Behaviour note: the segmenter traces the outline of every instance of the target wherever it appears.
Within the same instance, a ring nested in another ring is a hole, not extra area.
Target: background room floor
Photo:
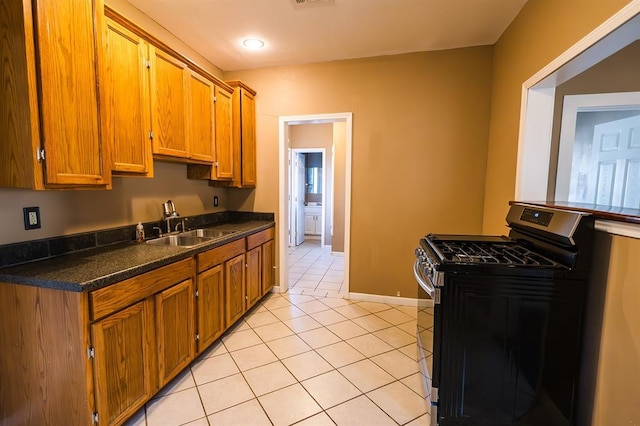
[[[340,254],[331,254],[331,246],[320,246],[320,240],[306,239],[301,245],[289,248],[288,266],[289,276],[289,294],[304,294],[325,297],[339,297],[347,292],[344,286],[344,257]]]
[[[418,367],[415,332],[417,308],[368,302],[355,302],[344,299],[303,294],[272,294],[264,298],[240,321],[131,419],[127,425],[314,425],[430,425],[429,407],[425,400]]]

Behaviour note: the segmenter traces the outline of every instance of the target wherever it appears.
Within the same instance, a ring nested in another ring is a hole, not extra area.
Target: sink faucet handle
[[[156,226],[155,226],[151,229],[156,230],[158,230],[158,236],[161,237],[162,237],[163,233],[161,228]]]
[[[186,228],[185,222],[188,221],[188,218],[185,218],[175,225],[175,231],[178,231],[178,228],[180,228],[181,232],[184,232],[188,230],[188,228]]]

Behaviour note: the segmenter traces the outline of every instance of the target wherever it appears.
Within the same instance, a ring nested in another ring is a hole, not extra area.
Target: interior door
[[[305,207],[304,203],[305,199],[305,155],[301,153],[296,153],[295,160],[295,186],[294,190],[295,194],[296,218],[296,245],[300,245],[304,242],[305,230],[305,213],[304,209]]]
[[[628,208],[640,208],[640,115],[596,125],[594,129],[594,135],[592,145],[592,164],[588,188],[589,193],[587,199],[594,200],[595,204],[617,206]]]

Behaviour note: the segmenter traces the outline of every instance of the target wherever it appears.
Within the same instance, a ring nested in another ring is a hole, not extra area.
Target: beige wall
[[[483,232],[501,234],[506,232],[505,219],[509,201],[513,199],[515,191],[515,179],[520,107],[522,84],[533,75],[628,3],[628,0],[529,0],[514,21],[504,33],[494,47],[491,120],[485,190]]]
[[[429,232],[477,233],[481,231],[487,135],[488,130],[492,49],[488,46],[454,50],[225,73],[225,78],[241,79],[258,92],[256,104],[259,184],[254,197],[242,206],[259,210],[278,212],[278,116],[289,115],[353,112],[353,135],[350,292],[416,297],[417,287],[410,270],[414,259],[413,252],[420,237]]]
[[[514,194],[520,104],[522,83],[627,4],[628,0],[588,1],[566,0],[529,0],[519,15],[495,46],[491,121],[485,191],[483,233],[505,233],[504,218],[508,205]],[[590,299],[585,337],[584,372],[581,384],[581,407],[578,424],[605,425],[640,424],[640,408],[637,403],[640,372],[640,312],[633,304],[640,299],[639,287],[640,273],[636,260],[640,258],[640,240],[598,233],[596,241],[596,258],[590,282]],[[626,55],[634,56],[636,47],[632,48],[566,84],[560,91],[578,93],[593,84],[593,78],[600,79],[606,90],[619,90],[619,84],[637,75],[637,67],[625,63],[626,69],[617,68],[616,62]],[[596,75],[613,65],[606,77]]]
[[[606,253],[599,252],[605,260],[605,266],[597,269],[595,273],[605,277],[605,299],[600,301],[603,311],[599,349],[593,348],[592,352],[600,355],[597,362],[595,395],[593,403],[592,425],[640,425],[640,406],[637,399],[640,394],[640,311],[637,304],[640,299],[640,269],[637,264],[640,257],[640,240],[622,237],[612,237],[602,234],[598,236],[600,245],[611,247],[610,252]]]
[[[195,181],[186,179],[186,166],[182,164],[155,161],[155,178],[114,178],[112,191],[83,190],[79,191],[37,191],[0,188],[0,236],[0,245],[119,226],[143,222],[160,221],[162,217],[162,203],[168,199],[173,200],[179,213],[183,216],[226,210],[228,189],[210,187],[207,181]],[[23,226],[22,207],[40,206],[42,228],[26,231]],[[213,207],[213,195],[219,196],[219,207]]]

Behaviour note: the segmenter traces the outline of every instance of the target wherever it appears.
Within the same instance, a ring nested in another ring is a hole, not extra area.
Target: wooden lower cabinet
[[[261,259],[261,247],[256,247],[246,253],[246,273],[247,309],[253,306],[262,296],[262,287],[261,270],[262,266]]]
[[[274,237],[275,233],[274,228],[270,228],[254,234],[247,237],[247,247],[249,253],[254,252],[259,253],[253,257],[257,258],[257,265],[250,266],[248,261],[248,270],[252,270],[254,274],[257,274],[257,278],[247,282],[248,292],[258,294],[256,299],[252,304],[271,290],[274,284],[274,266],[275,262],[274,247]]]
[[[272,239],[262,244],[262,283],[262,295],[266,294],[271,291],[274,285],[274,273],[275,261],[274,240]]]
[[[101,424],[117,424],[129,417],[135,410],[149,399],[157,388],[157,378],[152,370],[155,358],[155,350],[153,343],[153,299],[145,299],[123,310],[93,324],[90,331],[93,337],[95,390],[96,394],[96,408]]]
[[[224,312],[225,286],[223,272],[223,265],[218,265],[198,274],[197,280],[197,327],[198,331],[197,340],[198,352],[202,351],[213,343],[225,330],[225,317]]]
[[[0,424],[78,424],[121,425],[173,378],[247,312],[273,285],[274,227],[174,263],[99,289],[83,293],[0,282],[0,308],[4,311],[6,321],[0,322]]]
[[[189,279],[157,294],[155,303],[159,377],[160,381],[159,386],[164,386],[193,360],[195,356],[195,336],[194,325],[195,321],[194,308],[194,291],[193,280]]]
[[[189,258],[89,293],[88,297],[94,373],[96,412],[101,425],[120,425],[148,401],[155,393],[193,360],[195,356],[194,306],[194,258]]]
[[[246,311],[245,271],[245,254],[240,254],[225,263],[225,288],[226,294],[225,307],[227,324],[231,325],[241,317]]]

